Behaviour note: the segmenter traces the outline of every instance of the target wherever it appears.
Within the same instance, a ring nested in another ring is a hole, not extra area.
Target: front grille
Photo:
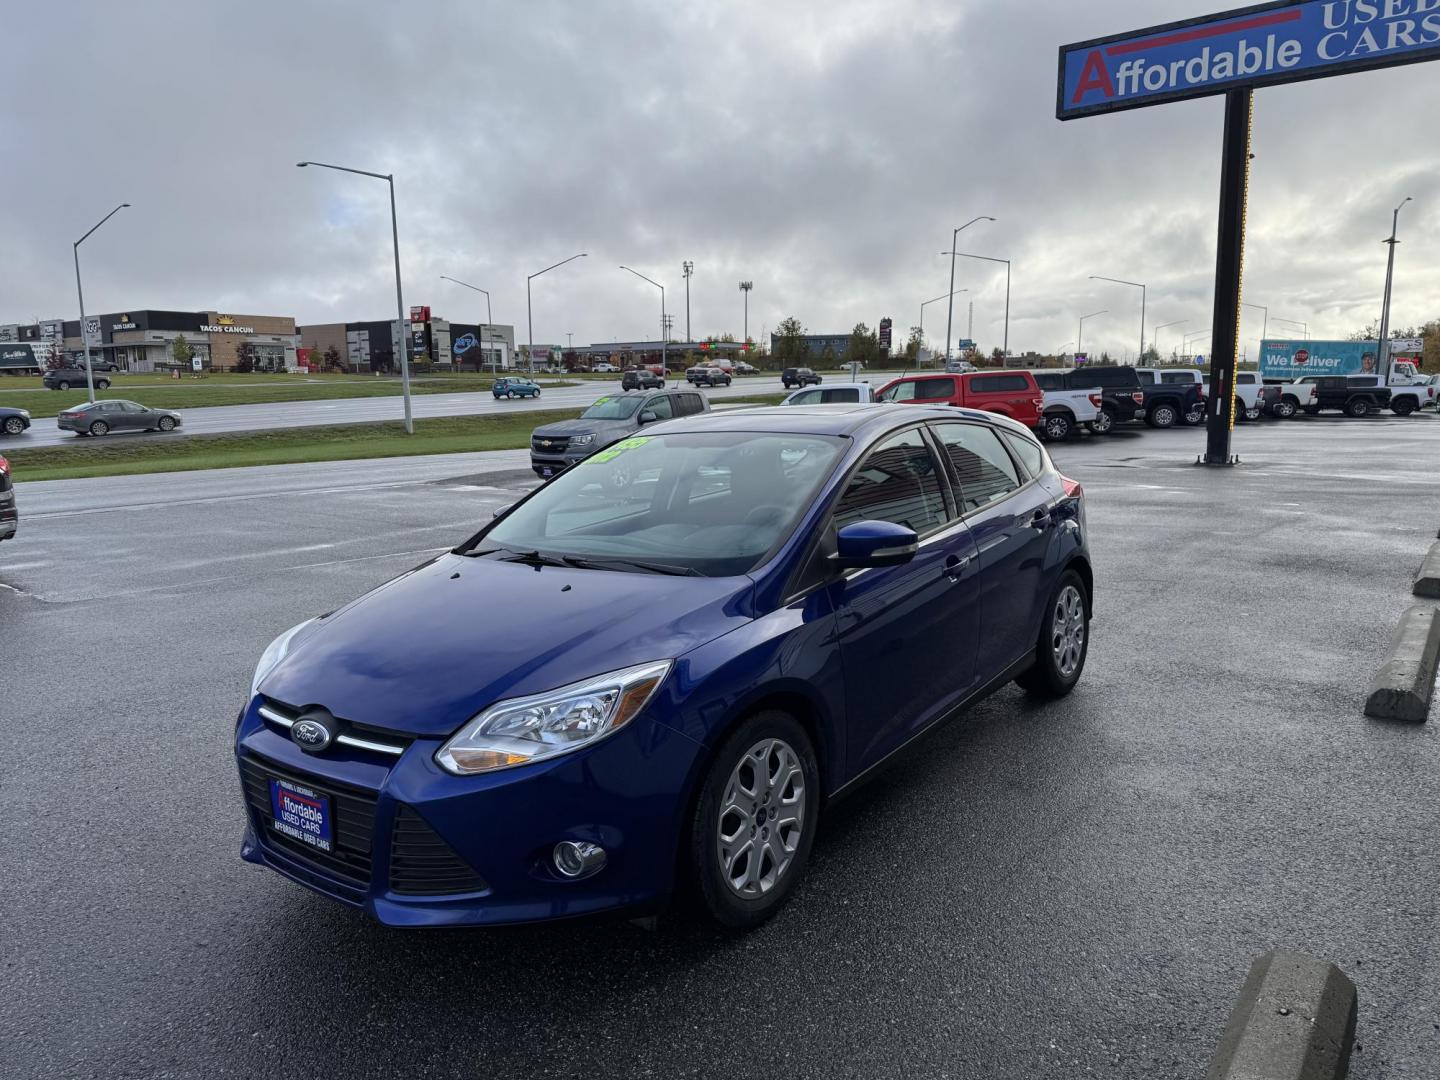
[[[532,436],[531,447],[534,451],[546,453],[563,453],[568,447],[570,437],[552,436],[542,437]]]
[[[282,853],[290,859],[341,883],[363,890],[371,881],[372,847],[376,803],[373,795],[294,773],[248,757],[240,758],[240,770],[247,804],[255,818],[255,825],[265,845]],[[334,818],[332,851],[326,853],[271,829],[272,814],[269,781],[272,777],[287,780],[313,789],[329,797]]]
[[[484,891],[488,886],[484,879],[466,862],[409,806],[401,805],[397,809],[392,836],[390,887],[396,893],[408,895],[441,895]]]

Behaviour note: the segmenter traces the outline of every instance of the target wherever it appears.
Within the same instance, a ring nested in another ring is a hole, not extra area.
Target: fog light
[[[586,842],[563,841],[556,845],[553,852],[553,861],[556,869],[564,878],[577,879],[589,876],[597,872],[605,866],[607,859],[605,850],[598,845]]]

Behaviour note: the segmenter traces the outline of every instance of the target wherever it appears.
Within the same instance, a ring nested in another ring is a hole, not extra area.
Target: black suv
[[[782,383],[787,390],[793,387],[803,387],[807,385],[818,385],[823,381],[821,376],[808,367],[789,367],[782,372]]]
[[[42,379],[43,386],[48,389],[63,391],[87,386],[86,369],[82,368],[63,368],[46,371]],[[110,380],[99,373],[98,367],[92,365],[94,386],[98,390],[108,389],[111,384]]]
[[[1090,366],[1062,371],[1034,371],[1033,375],[1041,390],[1088,390],[1098,388],[1102,391],[1102,415],[1087,425],[1094,434],[1107,434],[1117,423],[1131,423],[1141,418],[1144,405],[1144,394],[1138,376],[1131,366]]]
[[[629,369],[622,374],[621,386],[623,391],[657,389],[662,389],[666,386],[664,379],[648,369]]]

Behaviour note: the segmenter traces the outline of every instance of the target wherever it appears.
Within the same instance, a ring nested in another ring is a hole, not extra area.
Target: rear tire
[[[109,380],[105,379],[98,379],[95,383],[97,389],[104,390],[108,389],[111,384]]]
[[[1146,420],[1147,424],[1153,428],[1164,429],[1175,426],[1178,418],[1178,410],[1172,403],[1162,402],[1147,411]]]
[[[788,713],[767,709],[741,722],[718,749],[702,784],[691,823],[688,847],[689,878],[698,905],[713,921],[730,930],[750,930],[770,918],[785,902],[803,876],[818,825],[820,787],[818,763],[809,737],[803,726]]]
[[[6,418],[4,425],[4,433],[11,436],[17,436],[23,433],[26,426],[23,420],[17,416]]]
[[[1036,646],[1034,665],[1014,681],[1033,696],[1055,699],[1064,697],[1072,691],[1083,673],[1089,642],[1090,602],[1083,580],[1074,570],[1068,570],[1056,585],[1046,609]]]
[[[1392,412],[1397,416],[1405,417],[1416,411],[1416,406],[1413,400],[1409,398],[1405,398],[1392,404]]]
[[[1294,418],[1299,410],[1297,401],[1291,397],[1286,397],[1275,403],[1272,409],[1273,413],[1277,418],[1284,419]]]
[[[98,437],[106,435],[110,429],[108,424],[100,420],[96,420],[90,425],[88,431],[90,435]]]
[[[1088,427],[1092,434],[1102,436],[1111,434],[1114,429],[1115,420],[1113,412],[1107,409],[1102,409],[1097,415],[1095,420],[1088,423]]]
[[[1347,403],[1345,409],[1346,415],[1352,418],[1362,418],[1368,415],[1370,411],[1370,404],[1367,399],[1360,398],[1356,398]]]
[[[71,387],[69,381],[61,381],[57,383],[57,389],[61,391],[68,391]]]
[[[1061,442],[1067,439],[1074,433],[1074,424],[1072,419],[1069,415],[1062,413],[1047,414],[1043,420],[1043,432],[1047,441]]]

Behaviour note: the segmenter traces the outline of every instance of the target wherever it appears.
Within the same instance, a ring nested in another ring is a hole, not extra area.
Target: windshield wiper
[[[566,555],[560,557],[565,565],[577,568],[605,570],[620,567],[630,567],[643,572],[677,576],[688,576],[703,577],[704,575],[692,567],[623,558],[611,558],[607,557],[591,558]]]
[[[525,550],[496,547],[481,550],[473,549],[465,554],[471,557],[479,557],[489,555],[503,555],[502,561],[523,563],[528,565],[562,567],[569,565],[560,558],[547,555],[537,550]]]

